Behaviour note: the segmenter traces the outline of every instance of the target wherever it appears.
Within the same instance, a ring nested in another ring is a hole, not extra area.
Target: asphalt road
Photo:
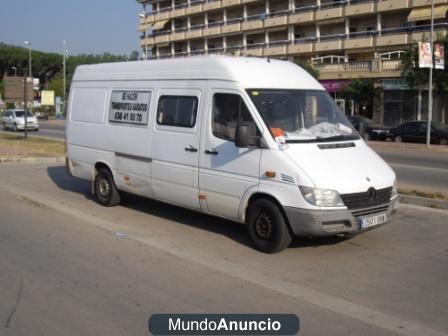
[[[37,132],[31,132],[32,137],[33,136],[40,136],[58,139],[65,139],[65,122],[63,121],[52,121],[54,120],[48,121],[40,120],[39,123],[39,131]]]
[[[373,147],[376,152],[387,162],[388,162],[397,174],[399,186],[400,188],[410,190],[414,189],[431,192],[440,192],[448,195],[448,152],[429,151],[422,149],[406,149],[382,146],[380,147]]]
[[[447,211],[402,205],[392,223],[349,240],[331,239],[297,239],[289,249],[278,255],[266,255],[252,250],[241,225],[141,198],[128,196],[120,207],[103,208],[91,199],[88,182],[66,177],[63,166],[0,164],[0,335],[147,335],[147,320],[152,313],[218,313],[222,312],[267,313],[296,313],[301,319],[301,335],[446,335],[448,328],[448,238]]]

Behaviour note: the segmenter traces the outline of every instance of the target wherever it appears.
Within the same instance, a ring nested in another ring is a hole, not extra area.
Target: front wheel
[[[94,188],[95,196],[97,200],[101,205],[111,207],[109,206],[114,206],[120,204],[121,198],[119,192],[115,184],[112,173],[106,168],[102,168],[97,171],[94,183]]]
[[[249,236],[257,249],[266,253],[278,253],[286,248],[290,245],[292,238],[288,225],[282,212],[276,204],[267,199],[260,199],[253,202],[249,207],[246,222]]]

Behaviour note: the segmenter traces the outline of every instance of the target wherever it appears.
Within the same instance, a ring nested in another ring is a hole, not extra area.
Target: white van
[[[279,252],[288,246],[293,236],[353,235],[388,222],[397,208],[398,202],[394,171],[367,146],[321,85],[304,70],[290,62],[266,59],[219,56],[199,56],[189,58],[79,66],[74,74],[70,93],[67,124],[67,168],[70,174],[91,181],[93,191],[99,203],[105,206],[118,205],[121,191],[137,194],[246,224],[253,243],[259,250],[270,253]]]

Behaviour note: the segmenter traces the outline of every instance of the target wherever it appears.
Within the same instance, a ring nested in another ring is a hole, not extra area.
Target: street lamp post
[[[144,19],[145,35],[145,60],[148,60],[148,48],[147,31],[148,27],[147,26],[147,14],[145,9],[144,11],[139,14],[139,17],[143,19]]]
[[[427,129],[426,144],[427,148],[430,148],[431,125],[432,118],[433,102],[433,78],[434,56],[433,42],[434,24],[434,0],[431,0],[431,21],[430,44],[431,57],[432,63],[429,69],[429,77],[428,100],[428,112]]]
[[[29,54],[29,67],[28,65],[29,71],[29,77],[31,80],[31,87],[33,88],[34,86],[32,74],[32,59],[31,46],[31,42],[27,41],[24,41],[24,44],[28,46]],[[24,121],[25,122],[24,129],[24,135],[26,139],[28,135],[27,124],[27,116],[26,103],[25,101]],[[31,94],[30,100],[31,104],[30,105],[30,111],[32,111],[33,100],[33,96]],[[25,78],[25,89],[26,87],[26,80],[26,75]]]
[[[68,51],[66,48],[66,42],[67,41],[63,40],[63,112],[65,116],[66,98],[66,60],[68,52]]]

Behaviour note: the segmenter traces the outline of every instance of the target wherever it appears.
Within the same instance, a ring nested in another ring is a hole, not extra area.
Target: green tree
[[[355,110],[361,113],[361,107],[366,107],[362,114],[370,117],[371,116],[373,101],[378,95],[378,90],[375,88],[373,80],[369,79],[354,79],[348,85],[343,88],[342,94],[343,98],[349,100],[353,100],[355,105]]]
[[[298,58],[294,60],[294,63],[301,67],[316,79],[319,79],[319,71],[313,67],[311,63],[305,60]]]
[[[131,61],[137,61],[139,58],[139,52],[134,50],[135,51],[132,51],[130,55],[128,60]]]
[[[416,40],[414,43],[408,47],[402,60],[402,73],[408,86],[412,88],[423,85],[428,85],[429,79],[429,72],[427,68],[418,68],[418,44]],[[433,79],[434,89],[439,93],[443,94],[448,92],[448,72],[446,68],[445,70],[439,69],[433,69]],[[445,46],[445,50],[448,44],[448,35],[437,34],[435,41],[441,43]],[[445,66],[448,66],[448,54],[445,52]],[[428,41],[428,38],[424,37],[422,41]]]
[[[50,81],[48,87],[49,90],[53,90],[55,92],[55,96],[57,96],[62,97],[63,93],[63,80],[62,75],[61,73],[57,73]],[[67,80],[67,87],[69,82]]]

